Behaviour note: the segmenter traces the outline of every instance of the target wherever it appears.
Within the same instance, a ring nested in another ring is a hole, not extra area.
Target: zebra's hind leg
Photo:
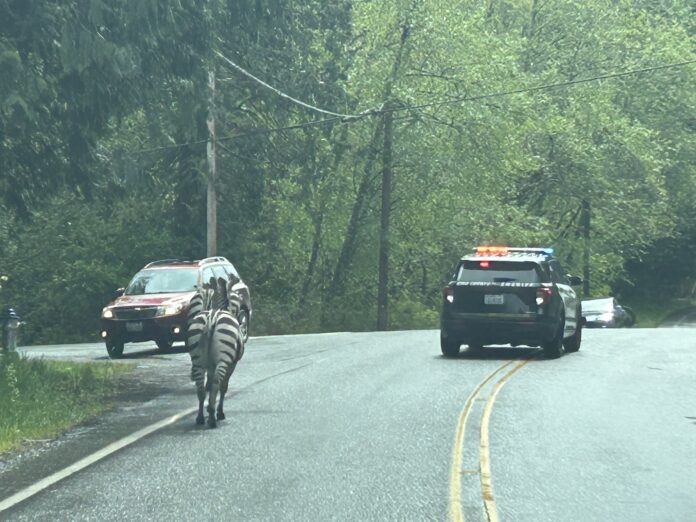
[[[217,424],[215,414],[215,407],[216,397],[218,390],[218,384],[212,377],[211,382],[207,411],[208,409],[208,419],[207,423],[209,428],[216,428]]]
[[[217,410],[217,419],[222,420],[226,418],[224,412],[224,398],[227,391],[230,378],[236,366],[237,361],[234,361],[231,366],[223,378],[220,384],[220,395]]]
[[[224,396],[227,390],[228,384],[226,379],[221,383],[220,390],[220,395],[217,407],[217,420],[223,420],[226,418],[223,410],[224,404]]]
[[[200,390],[199,388],[198,393],[198,397],[199,403],[198,414],[196,418],[196,425],[203,425],[205,421],[204,412],[205,394],[205,390]]]
[[[220,388],[219,397],[217,408],[217,420],[223,420],[226,418],[224,412],[224,398],[226,393],[228,389],[229,377],[228,373],[222,380],[220,384]]]
[[[204,405],[206,393],[204,381],[205,379],[205,375],[202,369],[192,369],[192,376],[196,384],[198,400],[199,403],[198,414],[196,418],[196,425],[203,425],[205,421],[204,414]]]

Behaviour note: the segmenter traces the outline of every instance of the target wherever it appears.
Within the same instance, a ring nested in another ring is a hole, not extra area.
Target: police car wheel
[[[564,312],[561,310],[561,318],[558,325],[556,333],[553,338],[542,346],[546,358],[553,359],[561,357],[564,350],[563,344],[564,322]]]
[[[581,322],[582,318],[579,310],[576,316],[576,330],[574,334],[563,342],[564,346],[566,352],[571,353],[577,352],[580,348],[582,336],[582,326]]]
[[[460,351],[461,344],[459,341],[450,339],[449,338],[441,337],[441,350],[443,355],[447,357],[454,357],[458,355]]]

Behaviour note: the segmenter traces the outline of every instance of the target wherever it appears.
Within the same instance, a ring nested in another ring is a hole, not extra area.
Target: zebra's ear
[[[210,310],[213,298],[214,292],[214,290],[210,288],[206,288],[203,294],[204,308],[206,310]]]
[[[241,296],[235,290],[230,290],[228,294],[229,305],[230,311],[234,314],[240,313],[241,305]]]

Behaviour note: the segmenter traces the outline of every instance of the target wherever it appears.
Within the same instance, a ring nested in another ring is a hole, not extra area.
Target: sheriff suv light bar
[[[491,256],[498,255],[502,256],[511,253],[524,253],[548,256],[552,256],[554,252],[553,248],[526,248],[516,247],[494,246],[477,246],[474,253],[478,256]]]

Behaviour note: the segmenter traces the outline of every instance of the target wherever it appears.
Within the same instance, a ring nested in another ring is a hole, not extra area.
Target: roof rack
[[[189,260],[173,258],[169,259],[157,260],[149,263],[143,268],[149,268],[154,267],[159,265],[176,264],[176,263],[183,264],[197,264],[198,266],[202,266],[208,264],[218,262],[229,262],[225,257],[219,256],[213,256],[215,257],[210,257],[199,260]]]
[[[207,264],[217,262],[228,262],[228,261],[225,257],[217,256],[213,256],[215,257],[211,257],[205,258],[199,261],[200,266]]]
[[[148,263],[144,268],[149,268],[155,266],[164,264],[181,263],[191,263],[191,261],[189,260],[185,260],[173,258],[172,259],[168,259],[158,260]]]

